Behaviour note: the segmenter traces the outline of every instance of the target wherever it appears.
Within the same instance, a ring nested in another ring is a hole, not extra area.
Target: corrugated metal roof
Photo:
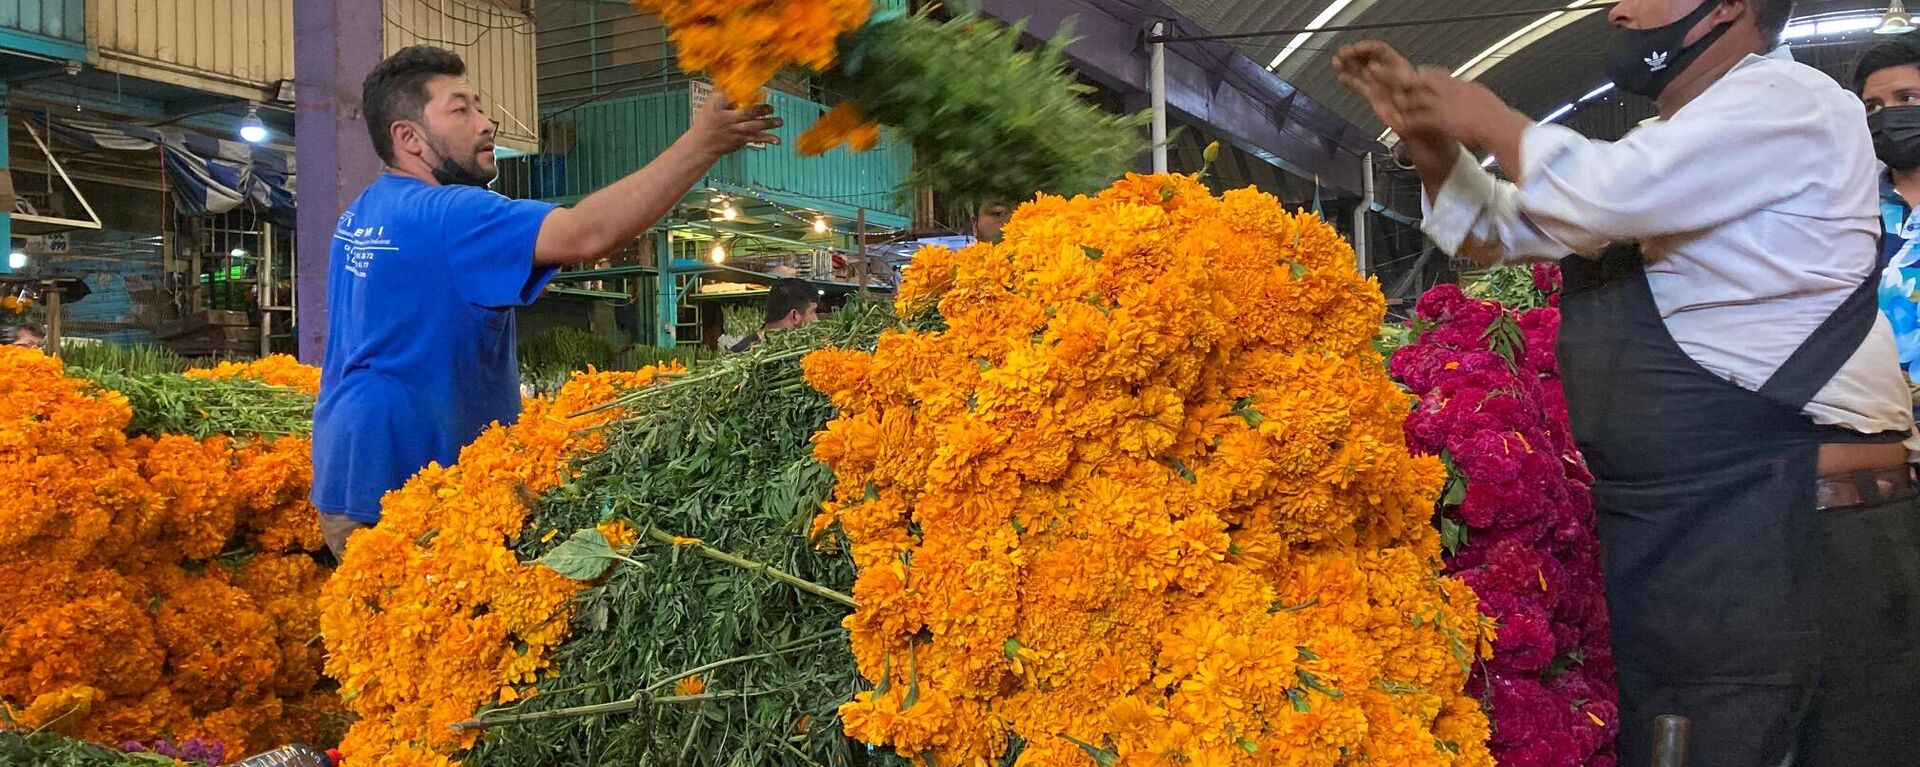
[[[1505,18],[1370,30],[1316,33],[1275,71],[1300,90],[1355,123],[1377,133],[1383,128],[1361,98],[1339,86],[1330,62],[1337,48],[1366,39],[1385,40],[1416,63],[1454,69],[1544,17],[1549,9],[1567,8],[1573,0],[1285,0],[1166,0],[1215,34],[1303,28],[1336,3],[1346,6],[1325,25],[1340,26],[1538,10],[1543,13]],[[1583,12],[1556,30],[1494,56],[1478,78],[1516,108],[1537,118],[1580,97],[1606,81],[1601,64],[1610,32],[1603,5]],[[1796,16],[1884,8],[1886,0],[1802,0]],[[1292,36],[1234,40],[1235,45],[1262,64],[1270,61],[1293,40]]]

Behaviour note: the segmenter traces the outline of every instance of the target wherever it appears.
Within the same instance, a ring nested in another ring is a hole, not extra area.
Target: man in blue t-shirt
[[[314,414],[312,494],[329,547],[339,557],[351,533],[379,522],[381,498],[429,463],[452,464],[461,448],[492,422],[512,423],[520,412],[513,309],[533,302],[558,266],[601,259],[630,242],[665,216],[718,159],[750,143],[779,143],[771,131],[782,124],[765,105],[736,110],[720,95],[708,101],[681,138],[646,167],[586,197],[571,208],[504,197],[485,188],[499,174],[493,154],[495,124],[485,116],[459,56],[443,49],[415,45],[381,62],[363,82],[363,107],[373,146],[388,167],[343,214],[334,233],[329,263],[329,323],[320,397]]]

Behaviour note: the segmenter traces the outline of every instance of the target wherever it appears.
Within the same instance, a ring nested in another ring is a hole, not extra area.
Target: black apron
[[[1883,569],[1883,563],[1851,561],[1859,557],[1891,559],[1889,576],[1867,578],[1892,606],[1881,611],[1885,620],[1859,630],[1900,633],[1920,646],[1920,614],[1913,613],[1920,573],[1901,573],[1920,553],[1902,558],[1898,540],[1858,554],[1837,551],[1823,514],[1814,510],[1819,446],[1831,442],[1899,442],[1906,434],[1866,435],[1814,424],[1801,410],[1859,348],[1876,322],[1875,278],[1862,286],[1755,392],[1702,368],[1673,341],[1649,290],[1639,248],[1618,246],[1597,259],[1565,259],[1559,358],[1573,434],[1597,480],[1593,488],[1620,680],[1620,767],[1648,765],[1653,719],[1662,714],[1687,715],[1694,723],[1689,767],[1776,767],[1788,763],[1819,766],[1920,765],[1920,749],[1887,755],[1867,737],[1867,756],[1823,763],[1810,761],[1809,752],[1835,753],[1815,727],[1832,643],[1833,572]],[[1893,713],[1902,728],[1920,734],[1920,707]],[[1912,500],[1875,512],[1920,520]],[[1888,672],[1920,685],[1914,662],[1899,661]],[[1849,559],[1848,567],[1832,567],[1835,557]]]

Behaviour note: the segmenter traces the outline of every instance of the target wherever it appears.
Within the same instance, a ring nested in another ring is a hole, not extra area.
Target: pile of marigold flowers
[[[58,731],[102,743],[200,739],[235,755],[291,740],[320,741],[340,706],[321,678],[316,602],[326,571],[311,554],[323,548],[313,508],[305,500],[311,475],[307,439],[195,438],[174,434],[132,438],[125,433],[133,413],[125,397],[64,370],[59,360],[28,349],[0,347],[0,496],[0,591],[10,602],[0,614],[0,723]]]
[[[795,65],[825,71],[834,62],[838,37],[860,28],[868,19],[873,0],[679,0],[633,0],[638,9],[660,15],[667,25],[683,71],[705,72],[735,104],[759,103],[759,90],[783,67]]]
[[[1378,287],[1356,273],[1352,250],[1315,216],[1288,214],[1274,197],[1249,189],[1214,197],[1192,176],[1131,176],[1095,197],[1042,197],[1018,210],[1001,244],[921,251],[896,301],[903,318],[937,310],[944,330],[888,332],[873,353],[827,350],[806,358],[808,378],[842,413],[816,439],[816,456],[835,470],[837,489],[815,532],[842,531],[860,571],[852,594],[860,607],[845,621],[861,674],[873,685],[841,708],[848,734],[927,765],[996,765],[1016,752],[1018,765],[1490,765],[1487,718],[1463,689],[1490,636],[1470,588],[1441,574],[1441,545],[1430,519],[1446,474],[1437,458],[1410,456],[1400,434],[1409,400],[1388,377],[1371,342],[1385,309]]]
[[[184,373],[188,378],[210,379],[231,378],[248,379],[272,385],[289,387],[309,395],[317,396],[320,382],[320,368],[301,363],[291,355],[275,354],[260,359],[244,362],[222,361],[212,368],[198,368],[189,370]]]
[[[573,458],[601,449],[602,437],[592,428],[609,422],[623,412],[612,408],[576,418],[572,415],[611,401],[618,392],[682,371],[680,367],[647,367],[634,372],[578,372],[553,400],[531,400],[515,425],[491,427],[463,449],[453,467],[429,466],[383,500],[380,525],[352,537],[344,562],[325,586],[321,624],[328,650],[327,668],[358,718],[340,747],[349,765],[442,765],[475,742],[477,731],[451,728],[482,707],[533,693],[530,686],[550,663],[549,652],[565,639],[576,593],[583,585],[535,563],[520,561],[514,547],[540,495],[564,482]],[[607,529],[607,539],[630,544],[631,530]]]

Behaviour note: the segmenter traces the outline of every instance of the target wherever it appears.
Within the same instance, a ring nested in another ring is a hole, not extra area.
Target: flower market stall
[[[583,764],[649,758],[685,763],[843,764],[901,759],[934,764],[1107,764],[1161,757],[1224,763],[1331,764],[1363,755],[1377,763],[1489,765],[1487,723],[1467,684],[1492,635],[1466,582],[1442,576],[1440,533],[1427,521],[1446,475],[1439,458],[1410,456],[1399,437],[1406,402],[1370,345],[1383,303],[1329,227],[1250,190],[1214,198],[1193,177],[1132,177],[1094,198],[1042,198],[1017,213],[1004,245],[925,253],[898,300],[899,318],[861,309],[650,387],[636,380],[574,384],[622,388],[605,409],[571,394],[481,438],[452,469],[430,469],[388,499],[382,525],[357,537],[326,593],[329,666],[360,719],[342,746],[349,764]]]

